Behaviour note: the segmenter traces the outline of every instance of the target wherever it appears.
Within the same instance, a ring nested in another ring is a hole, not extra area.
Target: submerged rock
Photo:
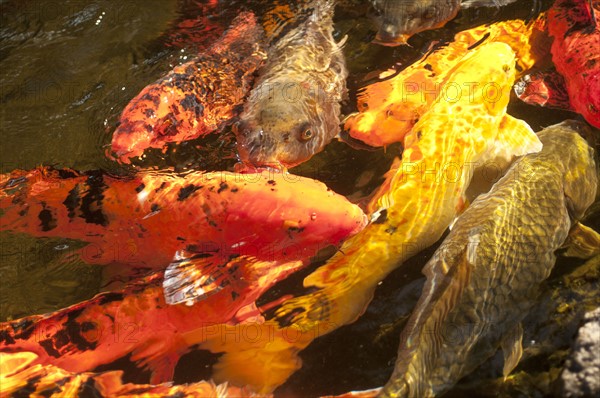
[[[560,396],[569,397],[581,397],[600,396],[600,306],[593,311],[587,313],[584,318],[583,324],[579,330],[577,338],[574,343],[572,351],[565,364],[560,380]]]

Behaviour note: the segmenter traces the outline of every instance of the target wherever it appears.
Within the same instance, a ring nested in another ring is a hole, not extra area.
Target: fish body
[[[52,365],[43,365],[36,364],[36,354],[31,352],[21,352],[17,353],[0,353],[0,394],[6,396],[90,397],[149,397],[183,396],[193,398],[219,397],[224,398],[230,397],[251,398],[260,396],[245,388],[239,388],[225,384],[217,385],[211,381],[201,381],[195,383],[175,386],[170,383],[156,385],[124,383],[122,371],[112,371],[97,373],[73,373]]]
[[[480,195],[458,219],[449,234],[422,271],[427,277],[422,294],[402,335],[395,369],[380,397],[439,396],[494,354],[501,345],[505,351],[504,377],[518,364],[521,334],[511,335],[535,302],[540,285],[550,274],[556,260],[555,251],[562,245],[574,224],[594,201],[598,182],[592,149],[572,127],[574,122],[565,122],[544,129],[538,135],[543,144],[543,151],[526,155],[515,161],[505,175],[486,194]]]
[[[224,352],[219,364],[215,365],[215,379],[230,380],[240,385],[250,384],[260,392],[269,392],[283,382],[301,364],[296,354],[314,339],[357,319],[367,306],[378,283],[408,258],[438,240],[464,205],[464,194],[471,177],[470,167],[500,158],[506,159],[541,149],[541,144],[527,124],[506,114],[506,109],[515,77],[515,54],[506,43],[493,42],[481,45],[461,60],[449,78],[462,88],[460,98],[453,102],[440,95],[429,110],[424,114],[405,138],[402,159],[391,169],[385,182],[370,203],[371,221],[361,232],[346,241],[335,255],[305,279],[304,286],[312,292],[285,301],[276,311],[276,316],[260,326],[266,331],[273,330],[262,343],[206,341],[201,345],[215,352]],[[496,92],[488,91],[485,84],[492,84]],[[473,82],[480,82],[472,91],[468,87]],[[265,369],[278,369],[276,374]],[[492,93],[496,101],[490,101]]]
[[[600,50],[600,7],[597,3],[583,0],[557,0],[548,12],[547,25],[548,34],[554,38],[551,49],[552,57],[556,70],[551,70],[526,76],[515,86],[515,91],[520,98],[527,103],[575,111],[583,116],[588,122],[596,127],[600,128]]]
[[[252,311],[246,311],[245,307],[251,308],[256,299],[279,280],[302,265],[302,260],[278,264],[268,261],[256,262],[242,256],[229,261],[227,266],[233,277],[231,283],[223,286],[217,293],[209,295],[201,301],[181,303],[171,305],[163,293],[164,277],[159,273],[127,285],[124,289],[100,293],[93,298],[49,314],[31,316],[0,324],[0,355],[7,353],[33,352],[36,356],[34,363],[43,366],[56,366],[68,371],[78,373],[91,371],[100,366],[110,364],[120,359],[128,358],[136,366],[151,372],[151,383],[171,382],[177,361],[192,347],[183,337],[185,333],[197,332],[211,337],[219,332],[218,325],[242,320],[252,315]]]
[[[238,140],[238,151],[242,162],[253,166],[291,167],[305,161],[325,147],[339,132],[340,103],[346,92],[345,83],[347,72],[340,44],[335,42],[332,35],[334,3],[330,0],[313,2],[313,12],[304,23],[289,31],[270,48],[266,62],[259,71],[259,75],[237,123],[233,126]]]
[[[388,77],[392,72],[382,73],[382,80],[365,87],[358,93],[357,106],[359,112],[346,119],[345,128],[353,138],[360,140],[371,146],[382,146],[402,141],[424,113],[428,111],[438,95],[442,94],[451,99],[456,95],[455,86],[449,78],[462,60],[477,43],[504,42],[512,47],[518,58],[517,64],[520,71],[525,71],[532,67],[536,60],[541,54],[533,44],[538,42],[534,40],[540,32],[536,23],[527,24],[520,20],[511,20],[478,27],[457,33],[451,43],[427,55],[422,59],[406,68],[393,77]]]
[[[251,12],[243,12],[233,21],[232,26],[222,37],[207,50],[195,59],[176,67],[166,75],[142,90],[125,108],[120,118],[119,125],[113,135],[111,148],[116,157],[123,162],[128,163],[130,158],[140,156],[146,148],[161,148],[167,143],[192,139],[219,130],[236,114],[251,87],[254,73],[264,60],[266,43],[263,30]]]
[[[511,3],[516,0],[480,0],[476,1],[454,0],[371,0],[375,11],[375,22],[378,28],[375,43],[390,46],[404,45],[409,37],[420,32],[441,27],[454,18],[462,7],[478,6],[497,7]]]
[[[79,252],[84,261],[101,264],[116,263],[150,269],[164,269],[179,250],[196,254],[206,252],[226,258],[232,255],[249,255],[272,261],[281,260],[315,252],[329,243],[338,242],[361,229],[365,222],[362,210],[328,189],[324,184],[307,178],[277,173],[240,174],[225,172],[202,173],[194,172],[184,176],[177,176],[164,172],[143,171],[133,177],[121,179],[95,172],[82,175],[72,171],[43,168],[27,172],[17,171],[0,177],[0,208],[3,212],[0,230],[29,234],[36,237],[56,237],[81,240],[90,243]]]

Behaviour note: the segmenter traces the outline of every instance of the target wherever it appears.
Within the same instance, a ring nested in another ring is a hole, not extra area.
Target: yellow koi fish
[[[462,89],[455,102],[439,96],[425,115],[416,123],[411,133],[405,137],[403,158],[391,170],[386,181],[371,202],[372,213],[370,225],[345,242],[338,253],[304,280],[304,286],[314,291],[310,294],[288,300],[276,311],[275,318],[264,322],[231,326],[223,325],[213,337],[199,331],[183,336],[189,344],[198,344],[214,352],[225,352],[214,368],[217,382],[228,380],[238,385],[250,385],[260,392],[269,392],[285,381],[300,365],[297,353],[317,337],[356,320],[366,308],[378,283],[413,254],[437,241],[463,207],[463,198],[474,168],[494,159],[505,159],[541,150],[541,143],[527,124],[506,114],[511,88],[515,79],[515,54],[508,44],[493,42],[482,45],[459,61],[449,80]],[[244,328],[253,329],[253,339],[234,339],[235,334],[243,333]]]
[[[359,113],[351,116],[345,121],[345,127],[353,138],[360,140],[371,146],[381,146],[402,141],[404,137],[431,106],[439,95],[445,95],[449,100],[460,93],[450,78],[462,59],[476,44],[502,41],[511,46],[517,54],[518,71],[523,72],[532,67],[536,60],[544,53],[541,48],[532,48],[531,41],[541,33],[536,22],[527,24],[519,19],[476,27],[456,34],[454,41],[438,50],[426,55],[423,59],[409,66],[393,77],[389,77],[391,72],[385,72],[380,76],[383,80],[365,87],[358,95],[357,106]]]

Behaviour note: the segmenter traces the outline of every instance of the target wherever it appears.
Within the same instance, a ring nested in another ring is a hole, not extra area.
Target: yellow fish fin
[[[503,351],[504,357],[503,375],[505,381],[509,374],[514,370],[521,358],[523,353],[522,345],[523,333],[523,329],[521,323],[519,323],[509,331],[504,337],[501,343],[501,347]]]
[[[588,259],[600,253],[600,234],[594,230],[578,222],[573,225],[565,242],[562,247],[568,249],[563,254],[564,256],[571,257],[575,257],[583,259]]]
[[[483,157],[483,162],[495,160],[510,161],[516,156],[522,156],[531,153],[539,152],[542,148],[542,143],[528,124],[522,120],[513,117],[507,114],[503,117],[498,130],[494,144],[486,153]]]

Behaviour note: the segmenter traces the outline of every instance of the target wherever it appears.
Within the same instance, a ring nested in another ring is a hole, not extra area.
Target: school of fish
[[[380,283],[393,271],[449,233],[421,270],[426,279],[419,299],[402,330],[395,367],[386,385],[367,391],[346,393],[344,397],[420,397],[441,395],[501,350],[505,361],[501,373],[506,380],[522,357],[523,324],[558,259],[556,252],[587,259],[600,253],[600,234],[581,223],[598,196],[598,154],[594,151],[600,114],[598,3],[581,0],[557,0],[550,9],[529,21],[514,18],[459,31],[450,42],[433,43],[419,59],[401,70],[375,71],[378,81],[349,94],[346,83],[351,74],[343,51],[348,38],[335,34],[335,9],[355,6],[352,0],[303,0],[291,5],[282,0],[256,0],[262,15],[250,6],[233,18],[227,30],[210,17],[221,5],[211,0],[201,7],[203,19],[179,22],[179,29],[208,33],[203,39],[170,32],[167,40],[196,47],[199,54],[144,88],[123,110],[106,156],[126,165],[150,148],[161,149],[213,133],[234,135],[239,163],[233,171],[190,171],[156,170],[127,165],[129,174],[120,177],[101,170],[83,172],[46,166],[0,174],[0,233],[20,236],[73,239],[84,243],[75,255],[85,263],[120,267],[115,285],[82,302],[49,313],[32,315],[0,323],[0,396],[249,396],[269,396],[303,365],[299,354],[315,340],[361,318]],[[342,125],[352,138],[375,148],[400,143],[403,150],[362,208],[318,181],[292,174],[287,170],[308,161],[342,133]],[[371,45],[399,46],[418,33],[442,28],[465,8],[497,9],[517,0],[371,0],[369,15],[377,32]],[[580,115],[582,120],[568,120],[534,132],[527,122],[510,115],[511,94],[530,104],[567,109]],[[209,379],[174,386],[176,367],[184,355],[204,350],[216,354]],[[278,291],[277,283],[318,261],[325,261],[304,278],[302,291]],[[149,375],[147,384],[129,382],[126,363]],[[490,169],[499,176],[486,188],[471,182]],[[344,115],[351,99],[355,110]]]

